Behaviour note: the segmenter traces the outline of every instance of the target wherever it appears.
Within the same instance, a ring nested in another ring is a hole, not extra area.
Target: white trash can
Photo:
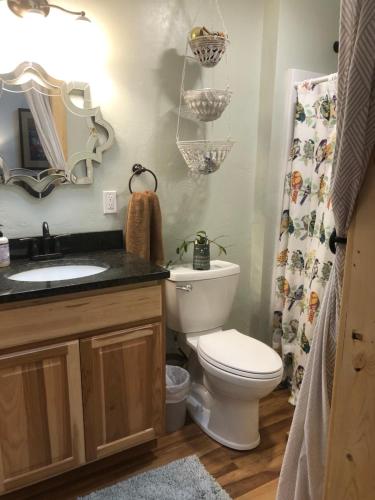
[[[173,432],[183,427],[186,417],[186,402],[190,387],[190,376],[188,371],[178,366],[166,365],[166,430],[168,433]]]

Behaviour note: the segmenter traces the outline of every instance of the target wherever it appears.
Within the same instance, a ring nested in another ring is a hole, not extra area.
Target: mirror
[[[16,185],[26,189],[28,193],[38,198],[43,198],[51,193],[55,187],[64,184],[93,184],[94,164],[101,164],[103,152],[110,148],[114,140],[113,128],[103,118],[99,107],[92,108],[89,84],[80,82],[66,82],[54,79],[37,63],[22,63],[13,73],[0,74],[0,184]]]

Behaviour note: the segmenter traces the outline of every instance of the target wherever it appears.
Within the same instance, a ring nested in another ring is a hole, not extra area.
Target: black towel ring
[[[140,164],[134,164],[132,168],[133,173],[129,180],[129,190],[132,195],[134,193],[133,192],[131,188],[131,184],[134,177],[134,176],[138,176],[145,172],[149,172],[153,177],[155,181],[155,185],[154,192],[156,192],[158,187],[158,181],[156,175],[151,170],[144,167]]]

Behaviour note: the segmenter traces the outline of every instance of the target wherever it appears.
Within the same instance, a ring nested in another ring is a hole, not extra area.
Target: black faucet
[[[42,225],[42,237],[36,238],[24,238],[21,240],[30,242],[29,251],[30,259],[39,261],[44,260],[63,258],[63,255],[61,249],[60,239],[61,235],[52,236],[51,237],[48,224],[45,220]]]
[[[46,220],[42,225],[42,235],[43,233],[42,239],[42,243],[43,255],[47,255],[51,253],[50,246],[51,248],[51,241],[52,239],[50,235],[48,222],[47,224]]]
[[[49,227],[48,222],[44,221],[42,225],[43,238],[44,237],[50,237]]]

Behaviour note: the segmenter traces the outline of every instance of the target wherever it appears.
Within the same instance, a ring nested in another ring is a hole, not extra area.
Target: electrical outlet
[[[110,214],[117,213],[117,195],[116,191],[103,191],[103,213],[106,214]]]

